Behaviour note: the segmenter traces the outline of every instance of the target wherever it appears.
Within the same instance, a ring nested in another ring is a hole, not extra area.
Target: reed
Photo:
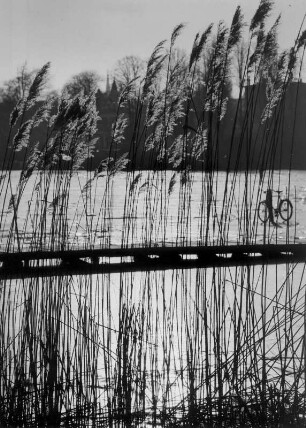
[[[292,79],[297,59],[304,56],[305,32],[300,31],[292,50],[279,54],[276,37],[279,20],[266,32],[266,19],[272,7],[272,1],[262,0],[248,28],[244,25],[241,9],[237,8],[230,28],[220,21],[214,36],[212,24],[195,38],[188,61],[177,61],[175,47],[184,25],[178,25],[172,32],[169,45],[165,41],[158,44],[148,62],[146,77],[140,82],[131,81],[120,95],[108,156],[94,171],[89,168],[95,145],[98,115],[94,95],[41,100],[40,92],[48,72],[48,64],[39,71],[28,93],[13,109],[0,183],[1,198],[0,231],[3,251],[13,251],[108,246],[199,245],[256,243],[260,237],[267,243],[292,240],[291,225],[285,222],[281,230],[271,223],[262,225],[258,219],[257,207],[267,186],[288,185],[288,193],[292,194],[291,172],[278,171],[275,160],[284,112],[286,91]],[[126,273],[81,275],[1,281],[0,294],[0,426],[97,426],[238,427],[242,426],[271,427],[304,426],[306,418],[305,384],[306,372],[305,264],[288,264],[281,268],[273,266],[237,267]],[[226,89],[233,72],[234,52],[245,32],[249,39],[229,147],[227,169],[221,173],[218,162],[221,146],[222,123],[228,103]],[[32,141],[33,129],[43,122],[46,130],[45,141],[38,146]],[[18,174],[11,169],[18,150],[24,153],[23,169]],[[128,153],[119,154],[128,127],[132,130]],[[254,144],[259,138],[260,163],[253,165]],[[260,103],[259,88],[264,82],[267,88],[266,105]],[[126,107],[130,103],[134,109],[133,121],[128,120]],[[148,162],[149,170],[137,170],[139,160]],[[248,166],[242,173],[239,169],[239,162],[246,157]],[[209,58],[207,71],[202,70],[203,55]],[[254,84],[244,94],[244,86],[250,78]]]

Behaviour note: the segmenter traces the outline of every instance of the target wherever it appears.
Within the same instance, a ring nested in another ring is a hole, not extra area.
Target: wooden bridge
[[[5,252],[0,253],[0,279],[83,274],[143,271],[194,268],[204,268],[226,266],[235,266],[288,263],[306,263],[306,244],[255,244],[253,245],[199,246],[164,246],[117,248],[85,249],[61,251],[33,251],[9,253]]]

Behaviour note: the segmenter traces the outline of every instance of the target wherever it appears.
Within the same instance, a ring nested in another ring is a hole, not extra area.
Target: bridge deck
[[[292,263],[306,262],[306,244],[257,244],[251,245],[203,246],[194,246],[178,247],[180,246],[114,248],[86,249],[59,251],[33,251],[8,253],[0,252],[0,278],[15,278],[96,273],[108,273],[130,271],[142,271],[208,267],[267,264]]]

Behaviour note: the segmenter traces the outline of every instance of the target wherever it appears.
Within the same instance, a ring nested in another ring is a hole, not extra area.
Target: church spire
[[[117,85],[114,77],[113,81],[109,94],[109,98],[112,102],[116,102],[118,101],[119,93],[117,87]]]
[[[108,71],[107,73],[106,88],[106,93],[109,94],[111,89],[109,75]]]

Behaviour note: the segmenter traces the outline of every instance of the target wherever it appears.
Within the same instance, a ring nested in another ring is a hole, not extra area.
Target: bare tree
[[[140,58],[136,56],[130,55],[132,56],[126,56],[117,62],[114,71],[114,76],[119,86],[122,87],[138,77],[143,78],[145,71],[146,62]]]
[[[99,82],[101,81],[101,77],[97,73],[93,71],[85,71],[73,76],[69,82],[64,86],[64,91],[67,91],[69,95],[74,96],[81,94],[86,96],[91,94],[97,91]]]
[[[197,71],[197,75],[196,78],[201,85],[207,86],[212,79],[214,80],[219,79],[223,82],[222,87],[222,97],[230,96],[232,89],[232,84],[231,77],[229,73],[229,59],[218,45],[217,35],[208,42],[205,48],[202,52],[201,57],[202,60]],[[219,66],[220,61],[224,61],[227,60],[223,64],[224,69],[221,72],[221,77],[219,74],[221,69]]]
[[[5,82],[3,86],[0,90],[0,98],[2,101],[11,102],[15,104],[22,98],[26,95],[36,74],[37,70],[29,71],[27,65],[24,63],[18,71],[16,77]]]

